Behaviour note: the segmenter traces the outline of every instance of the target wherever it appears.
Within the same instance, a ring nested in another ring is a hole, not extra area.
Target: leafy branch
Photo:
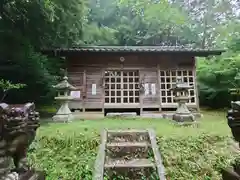
[[[26,86],[26,84],[23,84],[19,83],[15,84],[10,81],[2,79],[0,79],[0,88],[2,89],[3,93],[3,95],[0,101],[1,102],[3,101],[7,94],[9,90],[14,89],[20,89]]]

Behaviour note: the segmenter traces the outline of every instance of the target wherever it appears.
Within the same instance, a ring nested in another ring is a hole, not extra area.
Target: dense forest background
[[[61,59],[51,59],[39,53],[41,48],[56,47],[66,47],[86,45],[185,45],[194,47],[209,48],[222,48],[228,50],[222,56],[199,60],[197,70],[201,105],[217,108],[224,107],[228,105],[229,96],[228,89],[236,86],[240,86],[240,1],[236,0],[116,0],[8,0],[1,0],[0,5],[0,79],[9,80],[13,83],[21,83],[27,85],[20,89],[10,90],[6,96],[4,101],[15,103],[33,101],[39,104],[48,104],[52,102],[54,94],[51,86],[56,83],[61,75],[60,69],[65,61]],[[0,87],[4,87],[4,82],[0,80]]]

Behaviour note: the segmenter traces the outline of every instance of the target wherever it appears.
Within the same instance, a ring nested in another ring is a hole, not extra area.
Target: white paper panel
[[[92,95],[96,95],[96,84],[92,84]]]
[[[156,88],[155,84],[151,84],[151,89],[152,95],[156,95]]]
[[[71,91],[70,95],[72,96],[70,97],[76,98],[80,98],[81,93],[79,92],[81,91]]]
[[[149,84],[146,83],[145,85],[144,83],[145,95],[149,95]]]

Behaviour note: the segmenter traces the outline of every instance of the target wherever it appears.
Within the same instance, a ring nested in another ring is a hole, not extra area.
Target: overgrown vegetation
[[[234,158],[229,152],[230,151],[229,146],[230,146],[229,139],[224,136],[211,136],[204,134],[198,137],[178,138],[160,138],[159,143],[162,154],[163,152],[164,163],[167,169],[170,179],[205,179],[213,180],[221,179],[221,175],[220,175],[222,168],[225,168],[229,166]]]
[[[216,180],[220,179],[221,168],[226,167],[232,162],[235,156],[229,152],[229,137],[225,136],[218,136],[200,135],[202,136],[190,137],[192,136],[184,137],[159,137],[158,141],[160,150],[161,150],[168,178],[172,180],[199,179],[205,180],[207,179]],[[30,150],[29,156],[30,162],[34,164],[37,168],[44,169],[47,173],[47,180],[53,180],[61,178],[67,180],[83,179],[88,180],[92,179],[93,169],[98,146],[100,142],[100,138],[95,135],[95,138],[90,138],[86,135],[82,134],[69,135],[59,133],[54,136],[44,136],[38,137]]]
[[[145,128],[154,128],[158,137],[158,142],[168,177],[172,180],[179,180],[194,179],[205,180],[207,179],[216,180],[220,179],[221,168],[229,166],[238,155],[234,153],[232,144],[233,142],[231,133],[226,121],[224,113],[204,113],[204,117],[201,121],[199,127],[188,127],[176,126],[166,119],[136,119],[132,118],[126,119],[107,119],[95,121],[77,121],[67,124],[43,123],[38,131],[36,140],[31,146],[29,153],[29,162],[38,168],[46,171],[48,176],[47,180],[54,180],[61,177],[65,180],[84,179],[88,180],[92,178],[93,168],[100,141],[100,133],[103,128],[113,129],[126,128],[134,128],[138,129]]]

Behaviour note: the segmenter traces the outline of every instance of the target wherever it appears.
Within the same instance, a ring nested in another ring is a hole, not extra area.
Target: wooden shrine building
[[[194,85],[193,89],[189,90],[191,98],[187,106],[199,110],[199,106],[196,77],[196,57],[205,57],[213,55],[219,55],[224,51],[220,50],[198,49],[183,47],[149,46],[89,46],[84,47],[63,49],[43,50],[44,53],[50,54],[61,57],[65,57],[69,80],[72,85],[79,88],[79,92],[72,92],[73,99],[69,105],[71,110],[90,111],[96,111],[105,112],[118,110],[119,111],[135,111],[139,114],[145,111],[158,111],[172,110],[176,109],[177,105],[174,101],[174,94],[169,90],[175,82],[177,76],[181,76],[185,82],[189,83],[189,85]]]

